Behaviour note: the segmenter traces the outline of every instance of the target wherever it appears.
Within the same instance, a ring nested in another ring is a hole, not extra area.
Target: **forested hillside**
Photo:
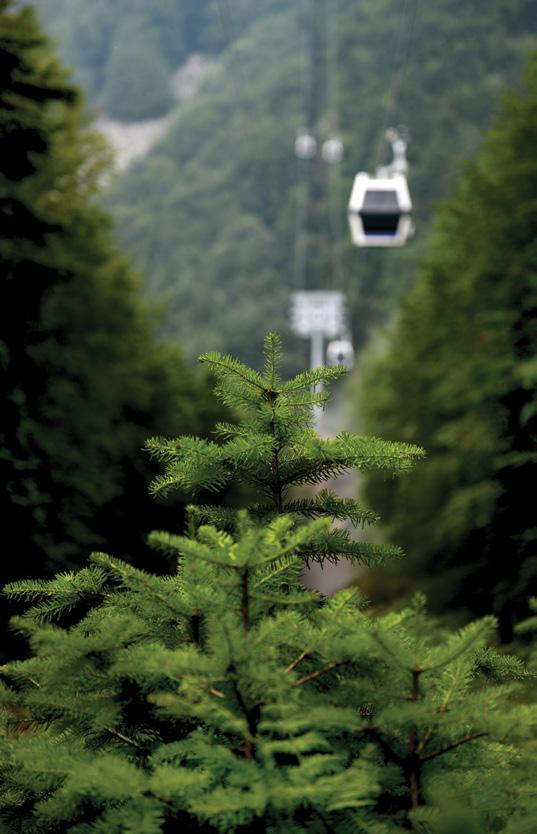
[[[439,211],[430,253],[413,291],[406,297],[386,354],[371,370],[364,401],[368,427],[391,439],[422,442],[429,455],[413,481],[388,482],[369,477],[367,493],[381,510],[389,535],[401,541],[411,555],[403,568],[376,578],[374,595],[381,599],[413,593],[417,583],[438,610],[493,611],[499,616],[503,639],[512,640],[514,624],[526,614],[528,599],[537,592],[537,531],[535,523],[535,496],[537,492],[537,239],[537,52],[527,68],[527,88],[506,98],[502,116],[488,136],[474,163],[466,166],[453,199]]]
[[[498,94],[505,84],[516,82],[524,59],[537,33],[537,20],[531,0],[493,0],[489,3],[442,1],[431,5],[380,0],[250,3],[150,4],[85,5],[39,0],[38,6],[54,32],[63,39],[63,55],[84,74],[94,103],[107,103],[106,87],[117,82],[119,70],[107,70],[109,61],[117,61],[124,32],[130,28],[129,48],[146,57],[154,47],[169,73],[192,49],[220,52],[222,72],[202,89],[196,100],[179,105],[169,134],[149,156],[117,181],[107,200],[118,222],[121,241],[146,276],[147,290],[170,301],[169,331],[186,343],[192,354],[207,348],[226,348],[252,360],[267,319],[285,333],[293,274],[297,197],[302,174],[293,154],[294,135],[308,112],[320,139],[339,126],[347,153],[341,171],[339,214],[344,238],[344,270],[356,338],[362,341],[367,329],[383,319],[413,281],[416,260],[423,251],[431,206],[445,194],[460,158],[472,155],[497,105]],[[417,237],[403,252],[357,254],[346,241],[345,205],[354,173],[388,157],[382,131],[391,123],[405,122],[410,132],[410,180],[415,206]],[[309,287],[331,286],[331,240],[326,166],[318,160],[311,164],[312,202],[309,225],[300,234],[308,238],[307,283]],[[101,49],[89,53],[88,32],[101,32]],[[131,54],[129,73],[136,73],[137,62]],[[138,103],[146,100],[145,88],[139,87]],[[185,22],[196,9],[195,24]]]
[[[213,0],[154,0],[150,3],[140,0],[117,0],[112,3],[100,0],[88,4],[85,0],[37,0],[36,4],[49,30],[58,40],[61,58],[75,69],[75,79],[84,86],[92,101],[113,117],[125,120],[143,119],[163,115],[173,104],[169,75],[192,53],[197,51],[217,54],[227,46],[226,27],[233,25],[233,35],[239,34],[254,20],[288,4],[288,0],[264,0],[262,7],[253,0],[244,0],[234,4],[232,22],[225,4],[220,5]]]

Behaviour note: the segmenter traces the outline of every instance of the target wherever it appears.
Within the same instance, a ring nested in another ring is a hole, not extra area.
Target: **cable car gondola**
[[[311,132],[307,129],[302,129],[296,136],[294,147],[296,157],[302,160],[311,160],[316,156],[317,150],[317,141]]]
[[[404,245],[412,233],[412,222],[410,214],[412,207],[408,186],[404,175],[398,173],[388,177],[371,177],[362,171],[356,176],[353,187],[349,204],[349,222],[353,243],[357,246],[382,247],[392,247]]]
[[[322,144],[321,153],[323,161],[329,164],[338,164],[343,160],[344,154],[344,150],[342,142],[340,138],[336,136],[332,136]]]
[[[387,133],[387,138],[391,142],[394,158],[390,165],[377,169],[375,177],[361,171],[355,178],[348,207],[351,235],[353,243],[359,247],[395,247],[404,245],[413,234],[413,226],[411,218],[412,205],[406,177],[407,164],[406,159],[406,141],[399,130],[390,129]]]
[[[349,338],[339,338],[328,343],[326,354],[326,360],[328,365],[332,367],[337,366],[342,366],[350,370],[354,367],[354,351],[352,343]]]

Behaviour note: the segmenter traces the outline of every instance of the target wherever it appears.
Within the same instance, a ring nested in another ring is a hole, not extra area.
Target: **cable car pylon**
[[[302,125],[295,136],[294,149],[298,169],[294,283],[291,308],[291,326],[296,335],[310,340],[310,365],[312,369],[324,364],[335,365],[341,364],[350,369],[353,363],[354,353],[347,321],[343,274],[340,179],[345,150],[339,131],[337,84],[338,47],[337,38],[337,9],[332,8],[328,0],[322,0],[322,14],[316,15],[313,0],[307,0],[311,5],[311,26],[308,39],[309,70],[304,76],[304,95]],[[311,242],[310,218],[311,180],[314,171],[326,190],[331,268],[324,289],[312,288],[309,279],[308,247]],[[321,429],[321,407],[315,407],[314,420],[317,429]],[[319,119],[324,92],[326,111],[323,118]],[[324,66],[325,70],[324,84],[321,77]]]
[[[406,156],[407,143],[406,132],[401,128],[389,128],[385,135],[392,148],[393,160],[389,165],[377,168],[375,175],[371,176],[364,172],[358,173],[355,178],[348,206],[348,215],[352,241],[358,247],[399,247],[405,245],[414,232],[414,228],[411,217],[412,204],[406,176],[408,168]]]

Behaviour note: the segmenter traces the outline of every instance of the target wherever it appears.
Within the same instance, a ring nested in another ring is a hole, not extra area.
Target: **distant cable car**
[[[295,140],[294,148],[296,157],[303,160],[309,160],[315,158],[317,151],[317,142],[314,136],[306,129],[299,132]]]
[[[326,351],[326,361],[329,366],[337,366],[341,365],[350,370],[351,370],[354,364],[354,350],[351,340],[347,338],[341,338],[329,342]]]
[[[321,150],[321,154],[323,161],[329,164],[338,164],[343,160],[344,152],[342,141],[336,136],[332,136],[323,143]]]
[[[406,178],[401,174],[395,174],[389,177],[372,177],[362,172],[356,175],[349,204],[349,221],[353,243],[357,246],[392,247],[404,245],[412,234],[413,228],[410,214],[412,206]]]
[[[412,204],[406,178],[406,140],[400,130],[391,129],[385,134],[392,145],[393,160],[390,165],[378,168],[375,177],[361,171],[355,178],[348,207],[351,235],[353,243],[359,247],[395,247],[404,245],[413,234],[413,225],[411,217]]]

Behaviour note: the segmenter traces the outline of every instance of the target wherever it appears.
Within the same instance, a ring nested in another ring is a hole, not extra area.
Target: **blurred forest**
[[[169,82],[170,75],[192,52],[204,52],[216,55],[229,46],[225,31],[229,9],[215,0],[155,0],[150,4],[141,0],[116,0],[112,3],[99,1],[89,4],[81,0],[39,0],[36,4],[49,30],[58,39],[60,54],[65,63],[73,68],[75,81],[81,85],[93,102],[102,107],[110,116],[123,120],[140,120],[165,114],[173,104]],[[264,0],[263,5],[251,0],[241,0],[233,5],[233,34],[237,36],[243,33],[251,23],[289,6],[288,0]]]
[[[146,532],[155,527],[180,528],[182,518],[145,498],[151,467],[139,451],[148,435],[207,434],[218,416],[208,396],[208,379],[192,370],[190,360],[201,351],[225,350],[255,365],[263,332],[270,326],[284,334],[291,368],[306,366],[306,346],[291,335],[288,322],[289,294],[293,288],[344,288],[356,346],[364,347],[373,332],[397,318],[385,357],[371,372],[360,396],[369,432],[426,446],[430,457],[410,482],[393,485],[370,480],[366,490],[386,520],[385,534],[411,551],[408,571],[369,584],[376,599],[391,600],[418,584],[429,592],[438,611],[453,606],[500,613],[505,640],[533,587],[535,538],[529,498],[535,486],[533,387],[534,380],[535,166],[535,63],[524,88],[522,70],[537,39],[534,0],[442,0],[425,6],[416,0],[323,0],[99,2],[36,0],[35,10],[69,70],[59,63],[32,12],[19,3],[0,0],[2,208],[0,289],[4,411],[1,467],[7,489],[1,530],[10,547],[2,578],[43,573],[84,562],[88,551],[106,540],[109,551],[140,561]],[[384,129],[403,122],[409,130],[410,179],[417,236],[404,250],[356,252],[347,240],[345,210],[354,173],[388,160]],[[98,113],[128,123],[167,117],[165,134],[151,152],[122,173],[112,174],[110,150],[91,126]],[[320,141],[336,133],[342,137],[346,155],[336,176],[320,158],[299,164],[292,149],[297,130],[307,125]],[[176,102],[172,87],[174,72],[199,52],[218,66],[191,100]],[[297,217],[306,176],[312,193],[307,222]],[[334,246],[342,246],[343,278],[334,275],[332,265]],[[433,211],[450,196],[431,235]],[[304,275],[296,267],[296,251],[306,252]],[[481,152],[483,133],[503,113]],[[502,92],[508,87],[515,91],[502,111]]]
[[[33,11],[4,0],[0,5],[0,155],[2,160],[0,257],[0,354],[2,365],[2,413],[0,467],[3,488],[0,527],[3,551],[0,575],[1,583],[18,576],[41,575],[84,563],[90,550],[105,543],[135,561],[141,557],[148,532],[160,524],[182,527],[177,512],[147,501],[147,483],[154,470],[140,452],[147,435],[182,432],[207,433],[218,413],[209,397],[208,379],[191,369],[176,345],[165,344],[155,334],[158,317],[140,298],[138,278],[112,241],[109,219],[96,204],[97,183],[108,163],[109,154],[100,137],[89,132],[81,94],[72,86],[38,26]]]
[[[460,161],[474,153],[483,130],[496,111],[500,90],[516,81],[537,29],[533,0],[492,0],[488,3],[441,0],[434,4],[385,0],[309,0],[302,2],[174,2],[109,4],[40,0],[36,4],[51,32],[60,39],[62,54],[86,85],[92,104],[120,117],[137,118],[154,114],[153,97],[166,91],[144,71],[145,81],[129,86],[128,78],[138,72],[135,52],[161,76],[179,66],[189,52],[204,51],[218,57],[221,72],[207,81],[194,100],[177,105],[168,132],[152,153],[116,180],[105,201],[117,221],[122,246],[143,272],[147,291],[169,302],[166,332],[179,340],[193,357],[205,349],[224,349],[254,363],[267,320],[294,346],[294,365],[305,365],[305,347],[292,341],[288,329],[288,295],[293,286],[296,211],[303,175],[293,153],[294,134],[307,121],[321,140],[335,130],[343,137],[346,156],[335,188],[342,232],[345,282],[355,340],[362,344],[372,328],[389,318],[414,281],[416,262],[425,251],[432,206],[445,195]],[[381,139],[385,127],[402,122],[409,128],[411,181],[418,236],[404,251],[355,253],[347,241],[345,206],[355,172],[387,160],[388,148]],[[331,202],[327,166],[318,159],[310,164],[311,206],[309,221],[298,233],[308,241],[306,286],[326,288],[331,279],[332,236],[330,222]],[[126,82],[115,98],[131,115],[119,114],[110,98],[110,88]]]
[[[410,553],[403,570],[381,572],[366,584],[378,600],[413,594],[417,586],[426,591],[437,611],[456,609],[482,613],[492,611],[499,617],[503,640],[512,640],[514,626],[527,612],[528,599],[537,593],[537,528],[535,514],[537,481],[537,56],[534,52],[526,72],[526,90],[505,96],[501,118],[489,133],[474,162],[465,166],[452,199],[443,205],[435,223],[431,249],[414,289],[405,300],[386,355],[374,364],[363,384],[367,428],[387,438],[423,443],[429,455],[415,478],[386,482],[370,476],[366,494],[382,514],[389,534]]]

